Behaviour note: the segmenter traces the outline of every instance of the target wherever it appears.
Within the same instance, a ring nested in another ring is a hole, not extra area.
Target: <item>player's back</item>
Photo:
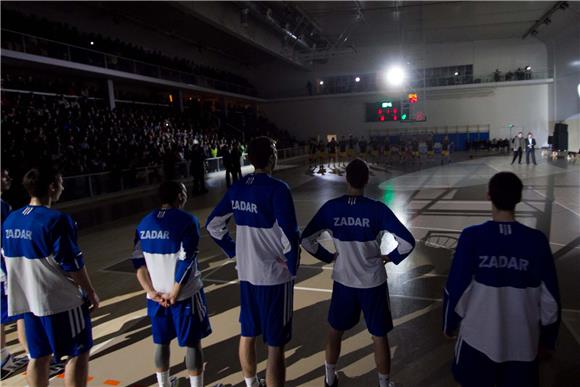
[[[458,254],[455,259],[464,259],[473,271],[473,280],[460,299],[455,310],[459,315],[463,316],[460,332],[461,338],[497,362],[517,360],[522,361],[532,361],[536,356],[540,333],[540,323],[549,324],[558,308],[557,300],[548,288],[553,288],[556,282],[553,259],[548,241],[543,233],[516,222],[489,222],[466,229],[462,235],[464,246],[458,246]]]
[[[61,212],[42,206],[29,206],[12,212],[5,221],[2,227],[2,242],[8,278],[9,310],[10,315],[32,312],[39,317],[58,313],[75,308],[83,303],[78,289],[64,272],[78,270],[83,267],[82,254],[76,243],[76,226],[69,216]]]
[[[182,210],[175,208],[155,210],[145,216],[137,227],[137,238],[136,253],[142,252],[155,290],[164,293],[170,293],[174,285],[178,261],[183,261],[188,255],[197,254],[197,244],[199,240],[199,222],[196,217]],[[179,300],[189,297],[202,287],[201,276],[197,264],[197,259],[191,265],[191,273],[182,285]]]
[[[283,219],[284,215],[293,216],[293,205],[287,184],[264,173],[247,175],[231,187],[228,194],[234,218],[237,226],[236,237],[236,249],[237,267],[240,280],[246,280],[257,285],[272,285],[286,282],[291,279],[291,273],[285,268],[284,257],[290,247],[288,240],[278,221],[291,221],[291,219]],[[292,211],[285,211],[290,207]]]
[[[351,196],[345,195],[329,201],[320,209],[321,219],[327,219],[322,227],[330,231],[338,255],[334,264],[333,279],[347,286],[359,288],[368,288],[378,286],[385,282],[387,278],[382,256],[398,247],[405,248],[405,254],[411,251],[414,240],[410,234],[400,223],[393,213],[384,204],[372,199],[362,196]],[[389,228],[393,234],[398,231],[399,244],[393,238],[389,247],[381,246],[385,234]],[[305,235],[309,232],[305,230]]]

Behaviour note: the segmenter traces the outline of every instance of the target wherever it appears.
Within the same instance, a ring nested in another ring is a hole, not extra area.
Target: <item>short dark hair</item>
[[[514,211],[517,204],[521,201],[522,197],[523,183],[513,172],[499,172],[490,179],[488,188],[490,197],[492,202],[497,209],[507,211]]]
[[[178,195],[182,193],[183,188],[182,187],[182,183],[175,181],[164,181],[159,187],[158,192],[159,198],[162,204],[171,204],[176,202],[178,198]]]
[[[347,165],[346,170],[346,178],[348,183],[354,188],[358,189],[362,189],[368,183],[369,179],[369,169],[367,163],[360,158],[356,158]]]
[[[50,184],[57,183],[58,177],[62,176],[60,172],[57,169],[50,166],[45,167],[42,167],[30,169],[24,176],[22,182],[23,186],[31,197],[43,197],[48,196]]]
[[[270,159],[274,153],[274,149],[273,147],[275,144],[274,140],[269,137],[261,136],[253,139],[250,143],[248,147],[248,158],[252,165],[256,168],[262,169],[266,167]]]

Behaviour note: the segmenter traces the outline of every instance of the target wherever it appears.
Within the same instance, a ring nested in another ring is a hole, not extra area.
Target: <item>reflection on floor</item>
[[[410,228],[419,242],[416,251],[399,266],[387,265],[395,328],[390,335],[393,357],[392,378],[401,386],[454,386],[450,371],[454,343],[445,339],[440,332],[442,290],[459,234],[464,227],[489,219],[490,206],[485,197],[487,180],[500,170],[514,170],[525,182],[524,200],[517,208],[518,219],[523,223],[540,229],[548,235],[557,262],[564,312],[558,351],[554,359],[542,367],[542,386],[578,386],[580,379],[580,289],[577,282],[580,277],[580,165],[556,164],[543,161],[538,167],[510,166],[508,156],[482,158],[422,169],[397,165],[392,168],[374,167],[367,195],[386,202]],[[155,385],[152,345],[149,322],[145,315],[145,297],[127,260],[130,255],[134,227],[142,213],[101,227],[83,230],[80,240],[93,279],[104,303],[94,316],[95,346],[92,353],[89,385]],[[226,260],[204,231],[200,246],[200,256],[214,333],[204,341],[206,364],[206,385],[221,381],[227,385],[241,386],[240,366],[237,357],[239,298],[234,263]],[[286,349],[288,386],[322,386],[326,321],[331,285],[331,268],[304,254],[297,282],[295,298],[294,337]],[[299,221],[302,228],[323,202],[344,192],[344,168],[330,168],[324,176],[297,166],[277,173],[292,186]],[[374,386],[377,382],[370,337],[361,321],[345,338],[339,365],[341,386]],[[192,199],[189,208],[204,221],[212,207],[224,191],[222,185],[214,182],[211,194]],[[183,351],[173,345],[172,373],[184,378]],[[26,385],[23,375],[5,381],[5,385]],[[259,350],[259,371],[265,368],[265,352]],[[10,345],[17,349],[13,328],[9,334]],[[56,378],[51,384],[60,386],[63,380]]]

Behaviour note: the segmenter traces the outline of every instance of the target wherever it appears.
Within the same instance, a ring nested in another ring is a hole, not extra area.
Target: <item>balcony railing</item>
[[[371,74],[364,74],[359,77],[359,82],[355,81],[356,75],[324,78],[323,85],[310,84],[309,86],[305,84],[301,87],[297,87],[280,91],[276,91],[277,94],[283,94],[284,98],[356,93],[380,92],[385,89],[384,81],[379,73],[373,73]],[[552,76],[551,72],[547,70],[535,70],[530,72],[503,72],[500,74],[490,73],[470,75],[444,76],[415,76],[411,75],[407,85],[408,90],[414,90],[433,87],[467,85],[501,82],[511,82],[548,79]],[[267,95],[266,97],[278,98],[280,95]],[[345,77],[349,81],[344,81]]]
[[[164,180],[169,172],[173,174],[172,178],[181,179],[188,179],[191,175],[189,162],[183,161],[175,164],[169,170],[162,165],[158,165],[129,169],[64,177],[63,182],[65,189],[61,198],[60,202],[70,201],[99,196],[100,195],[124,191],[130,189],[140,188],[158,184]],[[278,156],[280,160],[301,156],[305,154],[305,147],[292,147],[278,150]],[[206,158],[205,165],[207,173],[219,172],[224,170],[223,160],[222,157]],[[242,165],[249,165],[245,153],[242,157]]]
[[[235,83],[155,65],[117,55],[55,41],[2,28],[2,38],[1,47],[5,49],[79,63],[141,75],[166,80],[221,90],[246,95],[256,95],[255,89]]]

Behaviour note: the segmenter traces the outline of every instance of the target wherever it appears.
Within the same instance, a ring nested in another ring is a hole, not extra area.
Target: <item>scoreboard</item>
[[[401,105],[400,101],[385,100],[385,101],[374,103],[366,103],[366,118],[367,122],[399,121],[401,118]]]
[[[377,102],[366,103],[366,122],[387,122],[392,121],[409,122],[424,121],[426,120],[425,113],[419,109],[417,93],[411,92],[401,99],[387,99]]]

